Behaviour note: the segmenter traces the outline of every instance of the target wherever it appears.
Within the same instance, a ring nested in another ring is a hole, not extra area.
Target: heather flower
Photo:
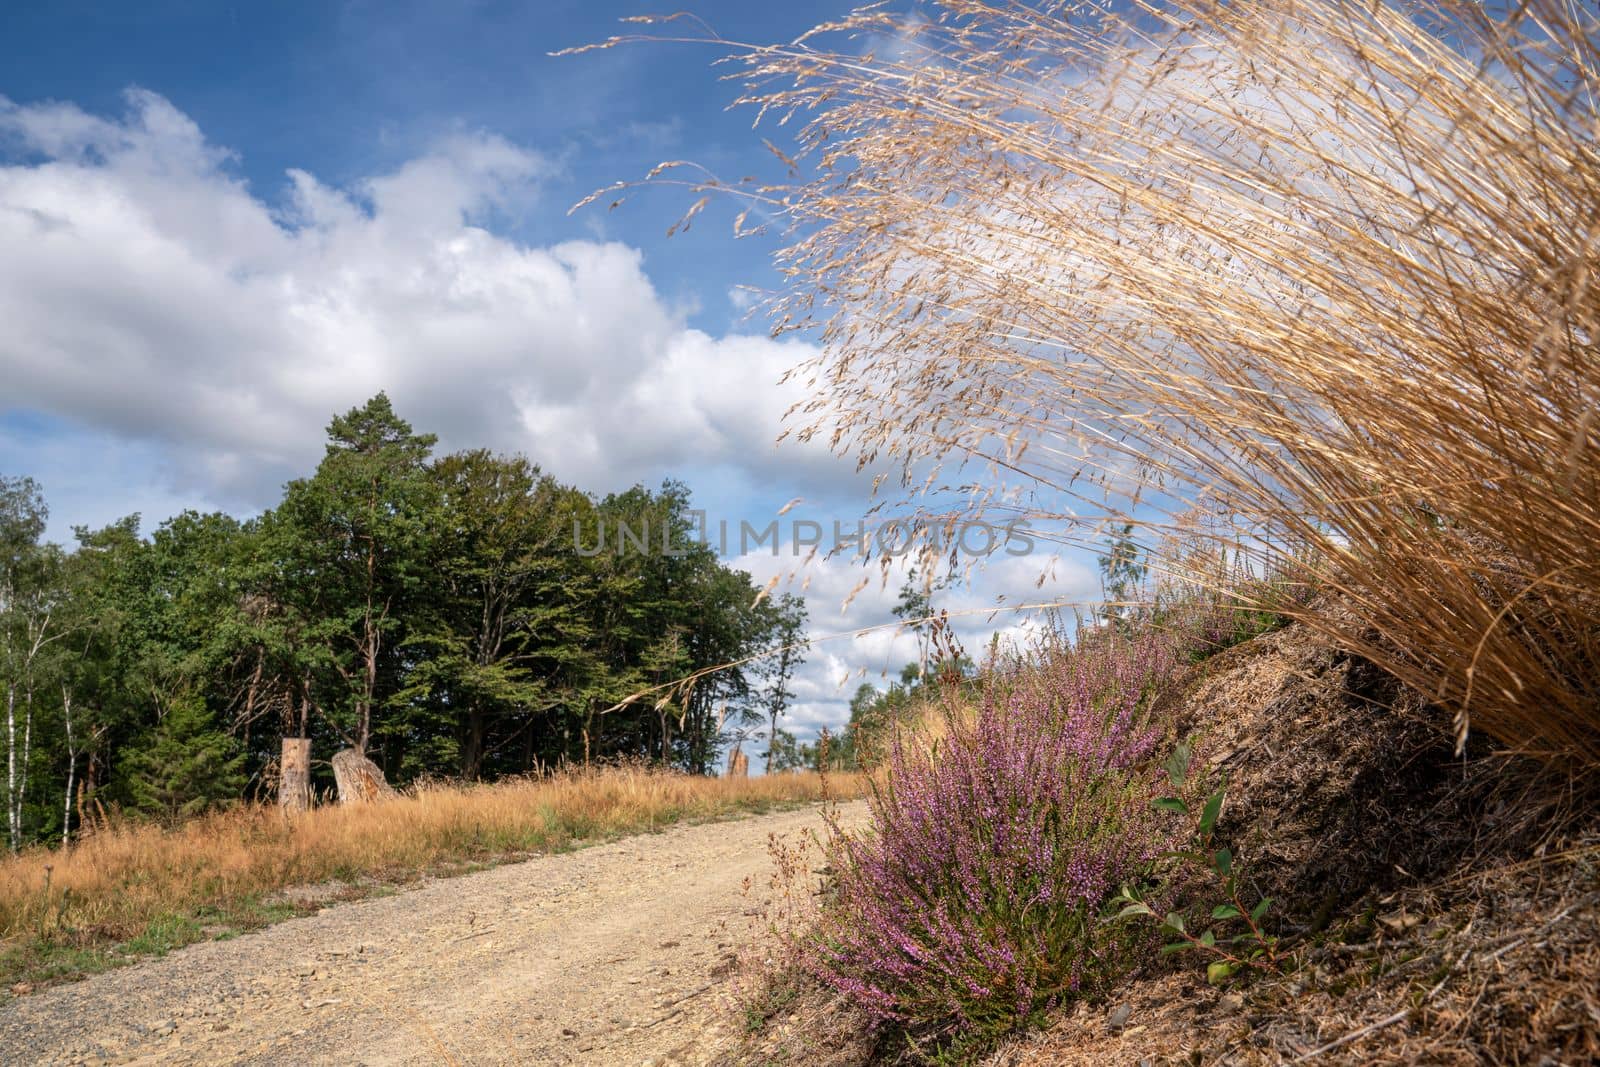
[[[1157,784],[1151,758],[1162,733],[1148,714],[1151,697],[1176,669],[1174,642],[1153,633],[1135,637],[1091,630],[1071,649],[1059,641],[1029,660],[991,668],[973,715],[953,716],[949,734],[933,747],[898,738],[891,745],[886,779],[872,798],[872,829],[859,835],[835,833],[828,847],[837,883],[811,944],[807,964],[823,981],[852,998],[879,1021],[990,1033],[1019,1026],[1051,1006],[1105,982],[1124,962],[1125,951],[1100,913],[1120,886],[1169,845],[1149,804]]]

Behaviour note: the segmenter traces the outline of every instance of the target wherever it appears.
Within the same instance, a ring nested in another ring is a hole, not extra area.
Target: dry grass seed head
[[[683,178],[699,192],[732,188],[787,229],[779,263],[789,282],[771,306],[779,330],[814,327],[823,346],[801,374],[814,388],[794,427],[867,465],[898,465],[913,496],[943,462],[989,465],[982,492],[955,506],[989,514],[1020,506],[996,487],[1015,477],[1036,495],[1029,514],[1058,521],[1064,541],[1105,516],[1135,516],[1151,541],[1192,507],[1221,517],[1258,560],[1340,593],[1356,611],[1298,613],[1454,711],[1461,737],[1473,725],[1518,751],[1590,765],[1600,759],[1600,469],[1597,440],[1600,219],[1595,15],[1557,0],[1493,9],[1462,0],[1426,3],[1253,0],[1118,4],[942,0],[922,19],[869,7],[786,46],[727,48],[744,104],[799,126],[786,180],[738,185]]]

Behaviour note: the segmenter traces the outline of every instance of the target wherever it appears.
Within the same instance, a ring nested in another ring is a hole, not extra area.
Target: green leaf
[[[1270,906],[1272,902],[1272,897],[1265,897],[1250,911],[1250,917],[1253,922],[1259,922]]]
[[[1238,908],[1231,904],[1223,904],[1215,907],[1212,912],[1212,917],[1219,920],[1239,917],[1242,913]]]
[[[1215,791],[1208,799],[1203,809],[1199,825],[1199,832],[1201,836],[1207,838],[1211,835],[1221,811],[1226,787],[1225,783]]]
[[[1213,858],[1213,865],[1218,872],[1224,875],[1228,875],[1232,873],[1233,859],[1231,851],[1226,848],[1218,849]]]
[[[1126,906],[1117,914],[1116,919],[1122,919],[1134,915],[1153,915],[1152,910],[1145,904],[1136,902]]]
[[[1181,814],[1189,814],[1189,806],[1179,797],[1163,797],[1152,802],[1154,807],[1160,810],[1172,811]]]
[[[1182,915],[1175,912],[1169,912],[1165,918],[1163,925],[1168,928],[1180,932],[1186,932],[1185,922]]]
[[[1178,743],[1164,765],[1169,781],[1175,789],[1182,787],[1187,779],[1192,757],[1192,747],[1188,741]]]
[[[1163,945],[1161,949],[1161,954],[1168,955],[1195,947],[1190,942],[1176,942]]]
[[[1229,961],[1212,961],[1207,968],[1207,983],[1216,986],[1222,985],[1233,975],[1236,965]]]
[[[1200,940],[1203,945],[1208,948],[1215,947],[1216,939],[1213,931],[1208,928],[1201,936]]]

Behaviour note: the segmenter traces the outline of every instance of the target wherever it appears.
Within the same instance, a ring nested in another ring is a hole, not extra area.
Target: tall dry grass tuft
[[[650,829],[686,819],[704,818],[823,798],[825,784],[816,774],[780,774],[751,779],[705,778],[638,766],[573,771],[488,785],[423,787],[390,802],[322,808],[288,819],[275,808],[252,806],[206,816],[171,829],[134,821],[101,827],[67,851],[38,848],[0,862],[0,974],[12,979],[50,971],[42,962],[59,949],[92,950],[143,937],[155,925],[189,930],[189,938],[202,935],[202,925],[258,914],[262,902],[286,889],[330,881],[390,881],[467,863],[569,846],[575,842]],[[859,793],[863,783],[854,775],[830,775],[825,786],[835,796]]]
[[[804,372],[815,389],[799,430],[867,463],[900,463],[914,485],[951,457],[1017,477],[1061,520],[1132,515],[1152,540],[1191,508],[1217,517],[1264,565],[1341,594],[1307,601],[1298,614],[1453,709],[1461,738],[1471,724],[1519,751],[1590,766],[1600,761],[1600,353],[1600,177],[1596,15],[1564,0],[1512,4],[1241,0],[1119,4],[938,0],[923,19],[870,8],[782,47],[729,48],[746,104],[802,124],[787,182],[732,186],[789,229],[786,291],[774,298],[780,329],[819,327],[823,352]],[[973,508],[1014,507],[992,489]],[[727,187],[694,176],[683,183],[704,191]]]

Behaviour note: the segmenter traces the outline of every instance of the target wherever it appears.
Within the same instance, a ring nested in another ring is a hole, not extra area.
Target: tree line
[[[254,519],[185,512],[143,536],[137,514],[100,529],[76,528],[70,549],[44,541],[48,511],[41,488],[28,477],[0,477],[0,686],[5,701],[7,844],[68,838],[75,828],[115,808],[174,820],[244,796],[270,796],[276,789],[284,738],[310,740],[313,790],[331,785],[327,761],[336,749],[353,749],[398,782],[434,775],[483,780],[562,764],[633,756],[710,774],[730,732],[784,711],[797,651],[709,674],[686,692],[615,707],[640,690],[788,643],[806,617],[803,600],[762,597],[748,574],[727,567],[696,536],[687,487],[675,482],[598,497],[546,475],[527,458],[474,450],[435,456],[436,437],[414,431],[382,394],[330,422],[325,456],[313,474],[287,483],[279,504]],[[648,551],[595,551],[606,529],[650,530]]]

